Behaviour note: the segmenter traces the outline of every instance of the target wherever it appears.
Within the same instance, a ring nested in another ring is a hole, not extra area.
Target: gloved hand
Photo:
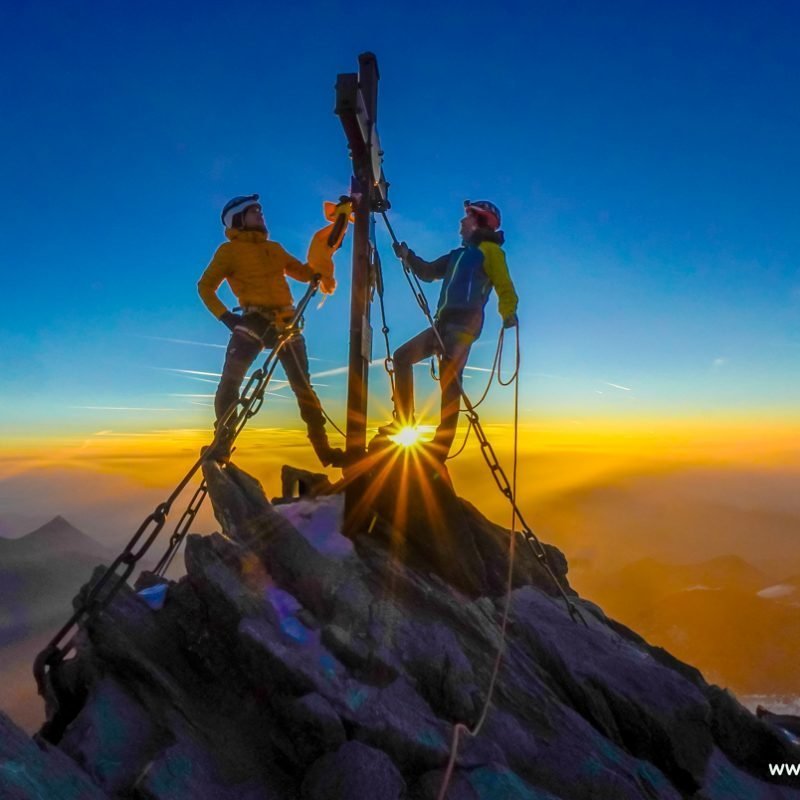
[[[408,246],[405,242],[400,243],[393,243],[393,249],[395,254],[399,259],[404,260],[408,257],[410,250]]]
[[[518,325],[518,318],[516,313],[512,313],[506,317],[503,321],[503,328],[507,329],[519,326]]]
[[[242,315],[236,314],[230,311],[225,311],[219,318],[221,322],[233,332],[237,325],[241,324],[242,319]]]

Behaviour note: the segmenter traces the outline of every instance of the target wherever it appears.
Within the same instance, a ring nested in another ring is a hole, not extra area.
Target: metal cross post
[[[337,75],[335,113],[340,117],[348,142],[353,164],[353,182],[352,193],[356,199],[353,244],[346,440],[347,465],[344,470],[346,478],[352,475],[357,462],[365,455],[368,390],[368,372],[372,354],[372,331],[370,316],[375,277],[372,270],[373,244],[370,216],[373,211],[384,211],[389,207],[388,188],[381,165],[382,155],[377,129],[378,65],[373,53],[362,53],[359,57],[359,72]],[[345,529],[354,532],[352,526],[357,523],[352,514],[360,483],[355,479],[348,486],[345,496]]]

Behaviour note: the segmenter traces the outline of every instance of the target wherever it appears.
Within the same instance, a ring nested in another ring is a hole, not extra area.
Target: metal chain
[[[230,421],[231,415],[239,405],[243,405],[243,409],[234,425],[234,432],[229,441],[233,444],[249,419],[256,415],[263,405],[267,388],[278,363],[277,355],[282,348],[302,327],[302,313],[313,295],[307,292],[308,298],[304,297],[293,319],[280,334],[278,341],[265,360],[263,365],[252,374],[240,396],[229,408],[218,425],[218,432],[211,446],[216,442],[225,421]],[[207,494],[207,487],[204,479],[185,510],[172,535],[167,550],[155,569],[155,574],[163,576],[177,553]]]
[[[175,527],[170,539],[167,549],[155,568],[154,574],[163,577],[171,564],[203,503],[208,491],[207,482],[203,479]]]
[[[385,343],[386,352],[386,356],[384,360],[384,368],[388,376],[390,384],[392,401],[394,401],[396,392],[395,381],[395,370],[389,337],[390,330],[387,324],[384,296],[385,287],[384,283],[381,259],[373,237],[372,246],[372,251],[374,255],[374,269],[376,281],[376,292],[378,296],[382,324],[381,328]],[[374,235],[374,213],[372,217],[373,223],[371,227]]]
[[[526,522],[518,506],[510,483],[496,456],[494,449],[486,436],[475,408],[464,390],[461,380],[456,375],[455,380],[465,407],[465,413],[480,443],[481,452],[500,491],[509,501],[521,527],[521,532],[537,560],[549,576],[565,602],[569,614],[573,621],[581,621],[587,624],[577,607],[572,602],[549,564],[546,551],[541,542]],[[422,303],[409,275],[410,269],[403,261],[404,271],[427,320],[439,343],[443,358],[446,353],[444,344],[420,287],[419,291],[423,299]],[[381,213],[394,244],[400,245],[385,212]],[[517,326],[517,358],[519,358],[519,326]]]
[[[173,504],[203,463],[202,453],[167,499],[161,503],[147,516],[119,556],[112,563],[90,590],[69,619],[36,657],[33,670],[39,693],[45,695],[49,670],[61,663],[73,648],[78,629],[90,622],[106,608],[153,543],[162,529]],[[249,419],[261,408],[267,384],[277,364],[277,354],[284,345],[298,330],[297,325],[308,304],[318,289],[320,276],[315,275],[292,320],[281,333],[275,346],[268,354],[261,368],[253,374],[240,398],[233,402],[219,422],[211,447],[218,445],[228,423],[234,420],[231,445]],[[178,524],[171,540],[168,552],[173,556],[207,493],[201,484]],[[235,411],[240,403],[244,406],[239,416]]]
[[[423,289],[416,274],[410,268],[405,259],[401,259],[405,276],[409,284],[417,302],[427,319],[433,324],[432,316],[428,302]],[[380,212],[394,245],[399,245],[400,243],[395,234],[387,215],[385,211]]]
[[[467,415],[478,439],[481,448],[481,452],[500,491],[509,501],[520,524],[522,534],[540,564],[550,577],[567,605],[567,609],[574,621],[578,618],[586,624],[578,609],[574,605],[550,566],[546,551],[538,538],[525,520],[516,502],[513,490],[509,481],[497,458],[495,451],[484,431],[477,414],[471,406],[468,399],[462,389],[462,397],[467,405]]]
[[[302,318],[297,315],[284,331],[292,331],[290,335],[281,338],[260,369],[253,373],[235,405],[247,403],[246,398],[251,386],[255,383],[257,387],[254,391],[254,400],[249,410],[245,409],[239,417],[240,422],[231,443],[233,442],[249,419],[257,414],[263,404],[267,387],[277,366],[277,354],[280,349],[295,333],[295,319],[299,322]],[[207,487],[204,479],[178,522],[173,533],[167,550],[154,570],[155,574],[163,577],[179,549],[207,495]],[[345,435],[323,409],[321,409],[324,416],[341,435]],[[268,363],[270,365],[265,380],[261,380]],[[308,304],[301,301],[303,308]]]

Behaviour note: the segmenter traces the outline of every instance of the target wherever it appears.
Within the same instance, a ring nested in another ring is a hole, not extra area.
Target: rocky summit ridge
[[[501,636],[507,569],[508,534],[453,494],[443,521],[421,499],[406,511],[402,528],[378,514],[352,542],[341,535],[342,497],[331,494],[280,505],[270,504],[257,480],[235,467],[206,464],[204,471],[221,533],[188,536],[185,553],[186,576],[167,583],[163,606],[157,610],[127,586],[80,636],[76,656],[59,667],[56,677],[58,700],[43,731],[31,740],[0,713],[0,796],[10,800],[108,798],[222,800],[431,800],[437,796],[449,755],[454,722],[475,723],[482,710]],[[447,797],[453,800],[622,800],[690,798],[696,800],[800,798],[800,777],[770,777],[769,763],[800,763],[800,747],[778,729],[748,713],[726,690],[707,684],[698,671],[648,643],[568,588],[566,559],[554,547],[546,547],[548,560],[585,622],[576,621],[531,550],[518,543],[504,656],[485,723],[477,738],[463,737]]]

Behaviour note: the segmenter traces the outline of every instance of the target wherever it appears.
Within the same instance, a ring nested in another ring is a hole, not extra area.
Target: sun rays
[[[410,448],[415,446],[420,440],[420,431],[414,427],[406,426],[398,434],[388,437],[394,442],[405,448]]]

